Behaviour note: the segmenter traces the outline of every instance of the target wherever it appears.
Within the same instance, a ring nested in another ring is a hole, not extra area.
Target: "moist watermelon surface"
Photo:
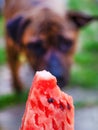
[[[36,73],[34,78],[33,81],[32,86],[29,93],[28,99],[26,105],[25,111],[23,116],[20,130],[74,130],[74,110],[73,101],[72,97],[68,95],[61,91],[57,84],[56,78],[51,74],[48,72],[44,70],[45,71],[40,71]]]

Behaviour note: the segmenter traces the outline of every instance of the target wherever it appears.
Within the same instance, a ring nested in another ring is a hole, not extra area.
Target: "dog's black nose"
[[[58,84],[60,87],[64,87],[66,83],[65,84],[64,73],[65,72],[63,67],[61,63],[59,58],[53,53],[53,55],[52,53],[48,61],[47,70],[53,74],[55,76],[56,76]]]
[[[47,67],[48,71],[50,71],[54,76],[58,77],[62,76],[64,71],[60,61],[58,57],[54,54],[51,54],[50,58],[49,58]]]
[[[60,88],[62,88],[67,85],[67,82],[63,76],[59,77],[55,77],[57,78],[57,83]]]

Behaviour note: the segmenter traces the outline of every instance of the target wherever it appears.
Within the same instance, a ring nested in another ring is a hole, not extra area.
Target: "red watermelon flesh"
[[[73,101],[72,97],[68,95],[61,91],[57,84],[56,78],[51,74],[48,72],[44,70],[45,71],[40,71],[36,73],[32,84],[26,105],[26,107],[25,112],[23,117],[21,126],[20,130],[74,130],[74,110]]]

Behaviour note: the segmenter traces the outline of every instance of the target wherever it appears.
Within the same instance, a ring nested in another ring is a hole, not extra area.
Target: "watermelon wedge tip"
[[[73,101],[72,97],[65,93],[61,91],[57,84],[57,81],[55,77],[50,73],[44,70],[42,71],[37,71],[35,75],[32,84],[27,101],[25,111],[23,116],[20,130],[74,130],[74,110]]]

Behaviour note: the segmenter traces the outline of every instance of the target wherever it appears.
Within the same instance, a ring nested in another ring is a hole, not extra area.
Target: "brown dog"
[[[18,74],[18,70],[20,65],[19,57],[21,53],[24,53],[27,58],[27,59],[34,71],[42,70],[45,69],[49,71],[54,75],[57,77],[58,83],[61,87],[62,87],[67,84],[67,83],[69,79],[70,69],[72,64],[73,58],[76,48],[76,43],[80,28],[86,25],[91,21],[97,19],[97,17],[93,17],[80,13],[69,11],[67,12],[64,7],[64,0],[19,0],[21,1],[13,0],[6,0],[5,3],[5,8],[6,30],[6,37],[7,47],[8,59],[12,74],[13,78],[13,85],[16,91],[18,92],[22,90],[22,85],[19,78]]]

